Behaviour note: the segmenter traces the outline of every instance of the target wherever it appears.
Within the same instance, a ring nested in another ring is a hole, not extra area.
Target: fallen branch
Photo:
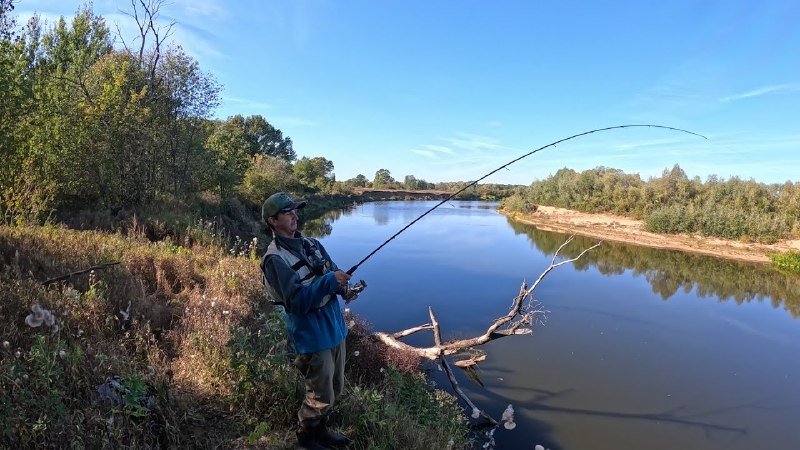
[[[105,269],[121,263],[118,260],[117,262],[113,262],[96,265],[86,269],[60,276],[48,279],[42,282],[42,285],[47,285],[54,282],[71,278],[71,277],[93,271],[94,270],[100,270]]]
[[[546,312],[541,305],[536,302],[533,296],[534,291],[545,277],[555,268],[578,260],[589,251],[601,245],[602,241],[582,251],[577,257],[556,262],[562,249],[573,240],[574,235],[568,238],[556,251],[549,265],[529,288],[524,280],[518,293],[513,300],[509,311],[505,316],[495,319],[483,334],[472,338],[455,340],[446,343],[442,342],[440,325],[431,306],[429,311],[431,323],[418,326],[394,333],[377,332],[372,335],[389,347],[414,353],[419,357],[439,362],[446,373],[456,394],[472,408],[472,418],[483,416],[493,427],[499,423],[475,405],[462,390],[452,371],[446,357],[506,336],[532,334],[532,327]],[[434,347],[415,347],[404,343],[399,339],[424,330],[433,330]],[[478,362],[483,360],[485,355],[456,363],[467,369],[472,369]]]

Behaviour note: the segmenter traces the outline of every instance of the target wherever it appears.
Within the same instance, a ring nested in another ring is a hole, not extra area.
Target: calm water
[[[485,389],[461,375],[460,382],[473,400],[498,419],[509,402],[516,408],[516,430],[497,429],[495,436],[499,449],[532,449],[537,442],[550,449],[800,449],[800,280],[775,273],[766,267],[668,251],[606,243],[577,262],[553,270],[534,294],[550,312],[545,326],[535,327],[533,335],[504,338],[482,347],[489,355],[480,370]],[[445,338],[470,337],[484,332],[491,320],[505,314],[523,279],[536,280],[566,236],[512,223],[494,211],[494,204],[478,202],[451,202],[434,211],[375,254],[354,275],[367,281],[370,287],[350,308],[380,330],[395,331],[429,322],[427,306],[434,307]],[[383,241],[436,203],[432,202],[389,202],[367,204],[305,224],[306,234],[319,235],[339,266],[349,268]],[[578,237],[564,252],[572,257],[595,241]],[[421,333],[406,342],[425,346],[434,344],[430,333]]]

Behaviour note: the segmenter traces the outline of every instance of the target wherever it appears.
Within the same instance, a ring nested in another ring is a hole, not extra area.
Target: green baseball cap
[[[307,204],[305,201],[295,202],[284,192],[279,192],[270,196],[264,201],[262,209],[262,219],[266,222],[268,218],[273,216],[282,211],[286,212],[297,209],[304,208]]]

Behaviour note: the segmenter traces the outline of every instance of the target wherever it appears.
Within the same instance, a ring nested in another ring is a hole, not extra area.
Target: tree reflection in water
[[[694,289],[699,297],[717,297],[723,301],[734,300],[737,304],[769,298],[774,308],[783,306],[796,320],[800,315],[800,277],[785,274],[768,265],[736,261],[676,251],[638,246],[608,241],[574,263],[576,270],[586,270],[593,266],[603,275],[618,275],[629,269],[636,276],[644,276],[654,292],[666,300],[681,290],[688,292]],[[564,241],[564,235],[552,232],[542,231],[531,225],[515,222],[508,219],[509,224],[517,235],[526,235],[534,247],[548,255],[552,255]],[[561,251],[564,257],[571,258],[576,256],[584,249],[596,243],[597,239],[580,236],[576,236],[572,243]]]

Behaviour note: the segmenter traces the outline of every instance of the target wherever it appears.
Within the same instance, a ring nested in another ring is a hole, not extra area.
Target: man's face
[[[297,231],[298,223],[298,217],[295,210],[291,210],[286,212],[280,212],[275,216],[269,218],[271,225],[278,234],[285,237],[293,237],[295,232]]]

